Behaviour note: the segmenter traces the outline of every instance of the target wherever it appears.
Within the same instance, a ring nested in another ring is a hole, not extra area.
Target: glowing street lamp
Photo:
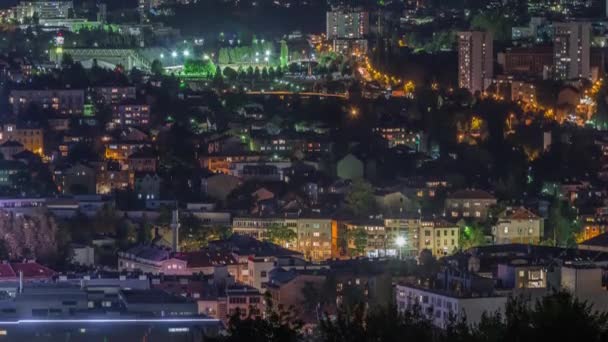
[[[184,56],[187,57],[190,55],[189,51],[188,50],[184,50],[183,53]]]
[[[405,247],[406,241],[405,237],[401,236],[398,236],[395,241],[396,244],[398,248],[398,258],[401,259],[401,252],[404,245]]]
[[[266,56],[269,56],[270,54],[270,50],[266,50],[265,53]]]
[[[174,58],[178,57],[177,56],[177,52],[176,51],[172,51],[171,56]]]
[[[161,53],[160,56],[161,59],[164,59],[164,53]]]

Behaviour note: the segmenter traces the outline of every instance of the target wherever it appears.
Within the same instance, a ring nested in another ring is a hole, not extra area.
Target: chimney
[[[179,226],[180,228],[179,219],[179,213],[177,209],[173,211],[171,225],[170,225],[172,229],[172,248],[173,252],[179,252]]]

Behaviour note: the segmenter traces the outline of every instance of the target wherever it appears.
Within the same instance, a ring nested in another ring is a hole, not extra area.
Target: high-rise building
[[[485,79],[490,80],[493,76],[493,41],[492,34],[488,32],[474,31],[468,31],[466,32],[459,32],[458,37],[459,68],[458,73],[459,87],[467,89],[473,93],[477,91],[485,91]]]
[[[590,59],[590,46],[591,24],[588,22],[569,22],[567,23],[554,23],[554,44],[553,49],[554,71],[554,78],[558,80],[581,78],[591,78]]]
[[[360,39],[366,37],[369,33],[369,13],[359,8],[337,7],[326,13],[327,24],[326,22],[326,29],[327,39],[343,39],[347,38],[354,39]]]

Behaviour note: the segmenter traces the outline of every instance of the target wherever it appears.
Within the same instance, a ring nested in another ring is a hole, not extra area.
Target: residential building
[[[24,151],[24,145],[16,141],[10,140],[8,140],[0,144],[0,154],[2,154],[3,159],[6,160],[14,160],[13,156],[14,156]]]
[[[339,256],[338,243],[338,226],[337,221],[329,218],[309,218],[305,217],[297,218],[271,217],[234,217],[232,227],[234,233],[251,236],[261,240],[266,238],[268,229],[274,226],[282,226],[292,229],[296,234],[296,240],[285,243],[285,247],[301,253],[309,260],[320,261]]]
[[[154,153],[151,149],[145,148],[135,152],[128,156],[127,162],[129,170],[135,172],[142,172],[155,173],[157,166],[157,159]]]
[[[554,23],[553,48],[553,55],[554,77],[557,80],[561,80],[583,78],[591,78],[590,57],[591,35],[591,23],[587,22],[577,22],[574,21],[565,23]]]
[[[230,173],[234,163],[247,162],[254,163],[260,161],[262,157],[256,154],[226,153],[222,153],[220,154],[216,154],[201,156],[200,155],[199,160],[201,167],[206,168],[210,171],[214,173],[221,173],[226,174]]]
[[[17,115],[28,108],[30,104],[34,104],[44,109],[55,110],[58,114],[67,115],[82,115],[84,106],[84,90],[80,89],[58,89],[54,90],[11,90],[9,97],[9,102],[12,106],[14,115]]]
[[[97,100],[104,104],[109,105],[117,105],[126,101],[132,100],[136,100],[136,88],[133,86],[105,86],[93,88],[96,96],[97,96]]]
[[[229,253],[222,251],[218,251],[180,252],[173,252],[168,249],[155,246],[151,246],[139,245],[118,254],[118,269],[121,271],[133,271],[138,270],[145,273],[172,275],[190,275],[199,273],[210,275],[223,270],[232,274],[238,269],[237,260]]]
[[[134,179],[134,187],[135,193],[138,199],[143,200],[156,200],[160,199],[160,195],[161,179],[156,173],[136,173]]]
[[[21,1],[14,9],[14,16],[21,24],[32,18],[36,14],[41,19],[54,19],[59,18],[66,19],[69,17],[70,11],[73,11],[74,6],[72,0],[31,0],[27,1]]]
[[[544,78],[548,77],[548,72],[553,65],[553,51],[552,47],[536,47],[530,48],[512,47],[506,49],[505,52],[498,55],[498,60],[502,67],[504,75],[525,77]]]
[[[387,141],[389,149],[398,146],[406,146],[410,148],[415,151],[421,151],[424,147],[420,145],[423,143],[423,132],[410,130],[405,127],[399,126],[384,126],[380,127],[375,127],[372,131],[380,136]]]
[[[492,229],[492,234],[494,239],[494,243],[500,244],[519,243],[536,244],[540,243],[544,236],[544,220],[524,207],[517,207],[515,208],[508,208],[499,215],[497,223]]]
[[[465,316],[468,324],[474,325],[479,323],[484,313],[490,314],[504,310],[507,300],[507,296],[486,295],[478,294],[474,296],[470,294],[461,294],[451,291],[428,289],[407,284],[398,284],[395,288],[396,303],[398,310],[402,312],[411,308],[415,305],[419,305],[422,312],[428,315],[434,325],[439,328],[446,328],[452,316],[457,320]]]
[[[145,128],[150,124],[150,106],[147,104],[141,104],[131,101],[112,106],[113,117],[112,115],[112,122],[108,125],[111,127],[116,127],[131,126]]]
[[[459,87],[468,89],[472,93],[485,91],[486,87],[486,80],[493,78],[493,65],[494,61],[493,54],[493,38],[491,33],[478,31],[458,32],[458,75]]]
[[[427,219],[419,221],[419,251],[426,249],[430,250],[435,257],[450,255],[458,249],[460,245],[460,230],[459,226],[442,219]]]
[[[326,280],[326,276],[323,272],[317,271],[301,271],[277,269],[271,272],[270,282],[266,284],[266,291],[269,293],[274,305],[281,305],[286,308],[292,307],[297,308],[301,308],[307,299],[303,294],[306,287],[311,287],[319,291],[323,291],[324,285]],[[302,319],[306,322],[316,322],[316,317],[311,317],[303,310],[298,310],[298,318]]]
[[[15,141],[23,145],[23,148],[39,155],[44,154],[44,138],[43,129],[39,127],[13,124],[5,124],[0,133],[0,142]]]
[[[96,173],[96,194],[109,194],[116,190],[124,190],[132,188],[134,181],[134,173],[127,170],[123,170],[118,162],[109,160],[111,161],[103,162],[98,166]]]
[[[365,38],[369,33],[369,12],[359,8],[335,7],[326,13],[326,36],[329,41],[337,38]]]
[[[482,190],[461,190],[453,193],[447,197],[445,207],[446,215],[452,218],[473,218],[483,220],[488,216],[489,210],[492,206],[496,205],[497,201],[495,197],[488,193]]]
[[[65,194],[73,194],[77,195],[86,194],[94,194],[96,190],[96,176],[95,169],[92,167],[78,162],[77,164],[55,169],[53,173],[55,183],[57,186],[60,193]]]

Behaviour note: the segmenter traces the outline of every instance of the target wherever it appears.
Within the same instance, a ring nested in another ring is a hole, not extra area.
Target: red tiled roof
[[[0,265],[0,278],[14,278],[17,276],[10,264],[7,264],[3,263],[1,264]]]
[[[56,272],[46,267],[34,262],[28,262],[26,263],[12,263],[10,264],[15,274],[19,274],[19,272],[23,272],[23,278],[49,278],[55,275]]]
[[[514,208],[513,210],[505,212],[505,217],[506,219],[517,220],[526,220],[539,219],[537,218],[539,217],[529,210],[523,207],[517,207],[519,208]]]

